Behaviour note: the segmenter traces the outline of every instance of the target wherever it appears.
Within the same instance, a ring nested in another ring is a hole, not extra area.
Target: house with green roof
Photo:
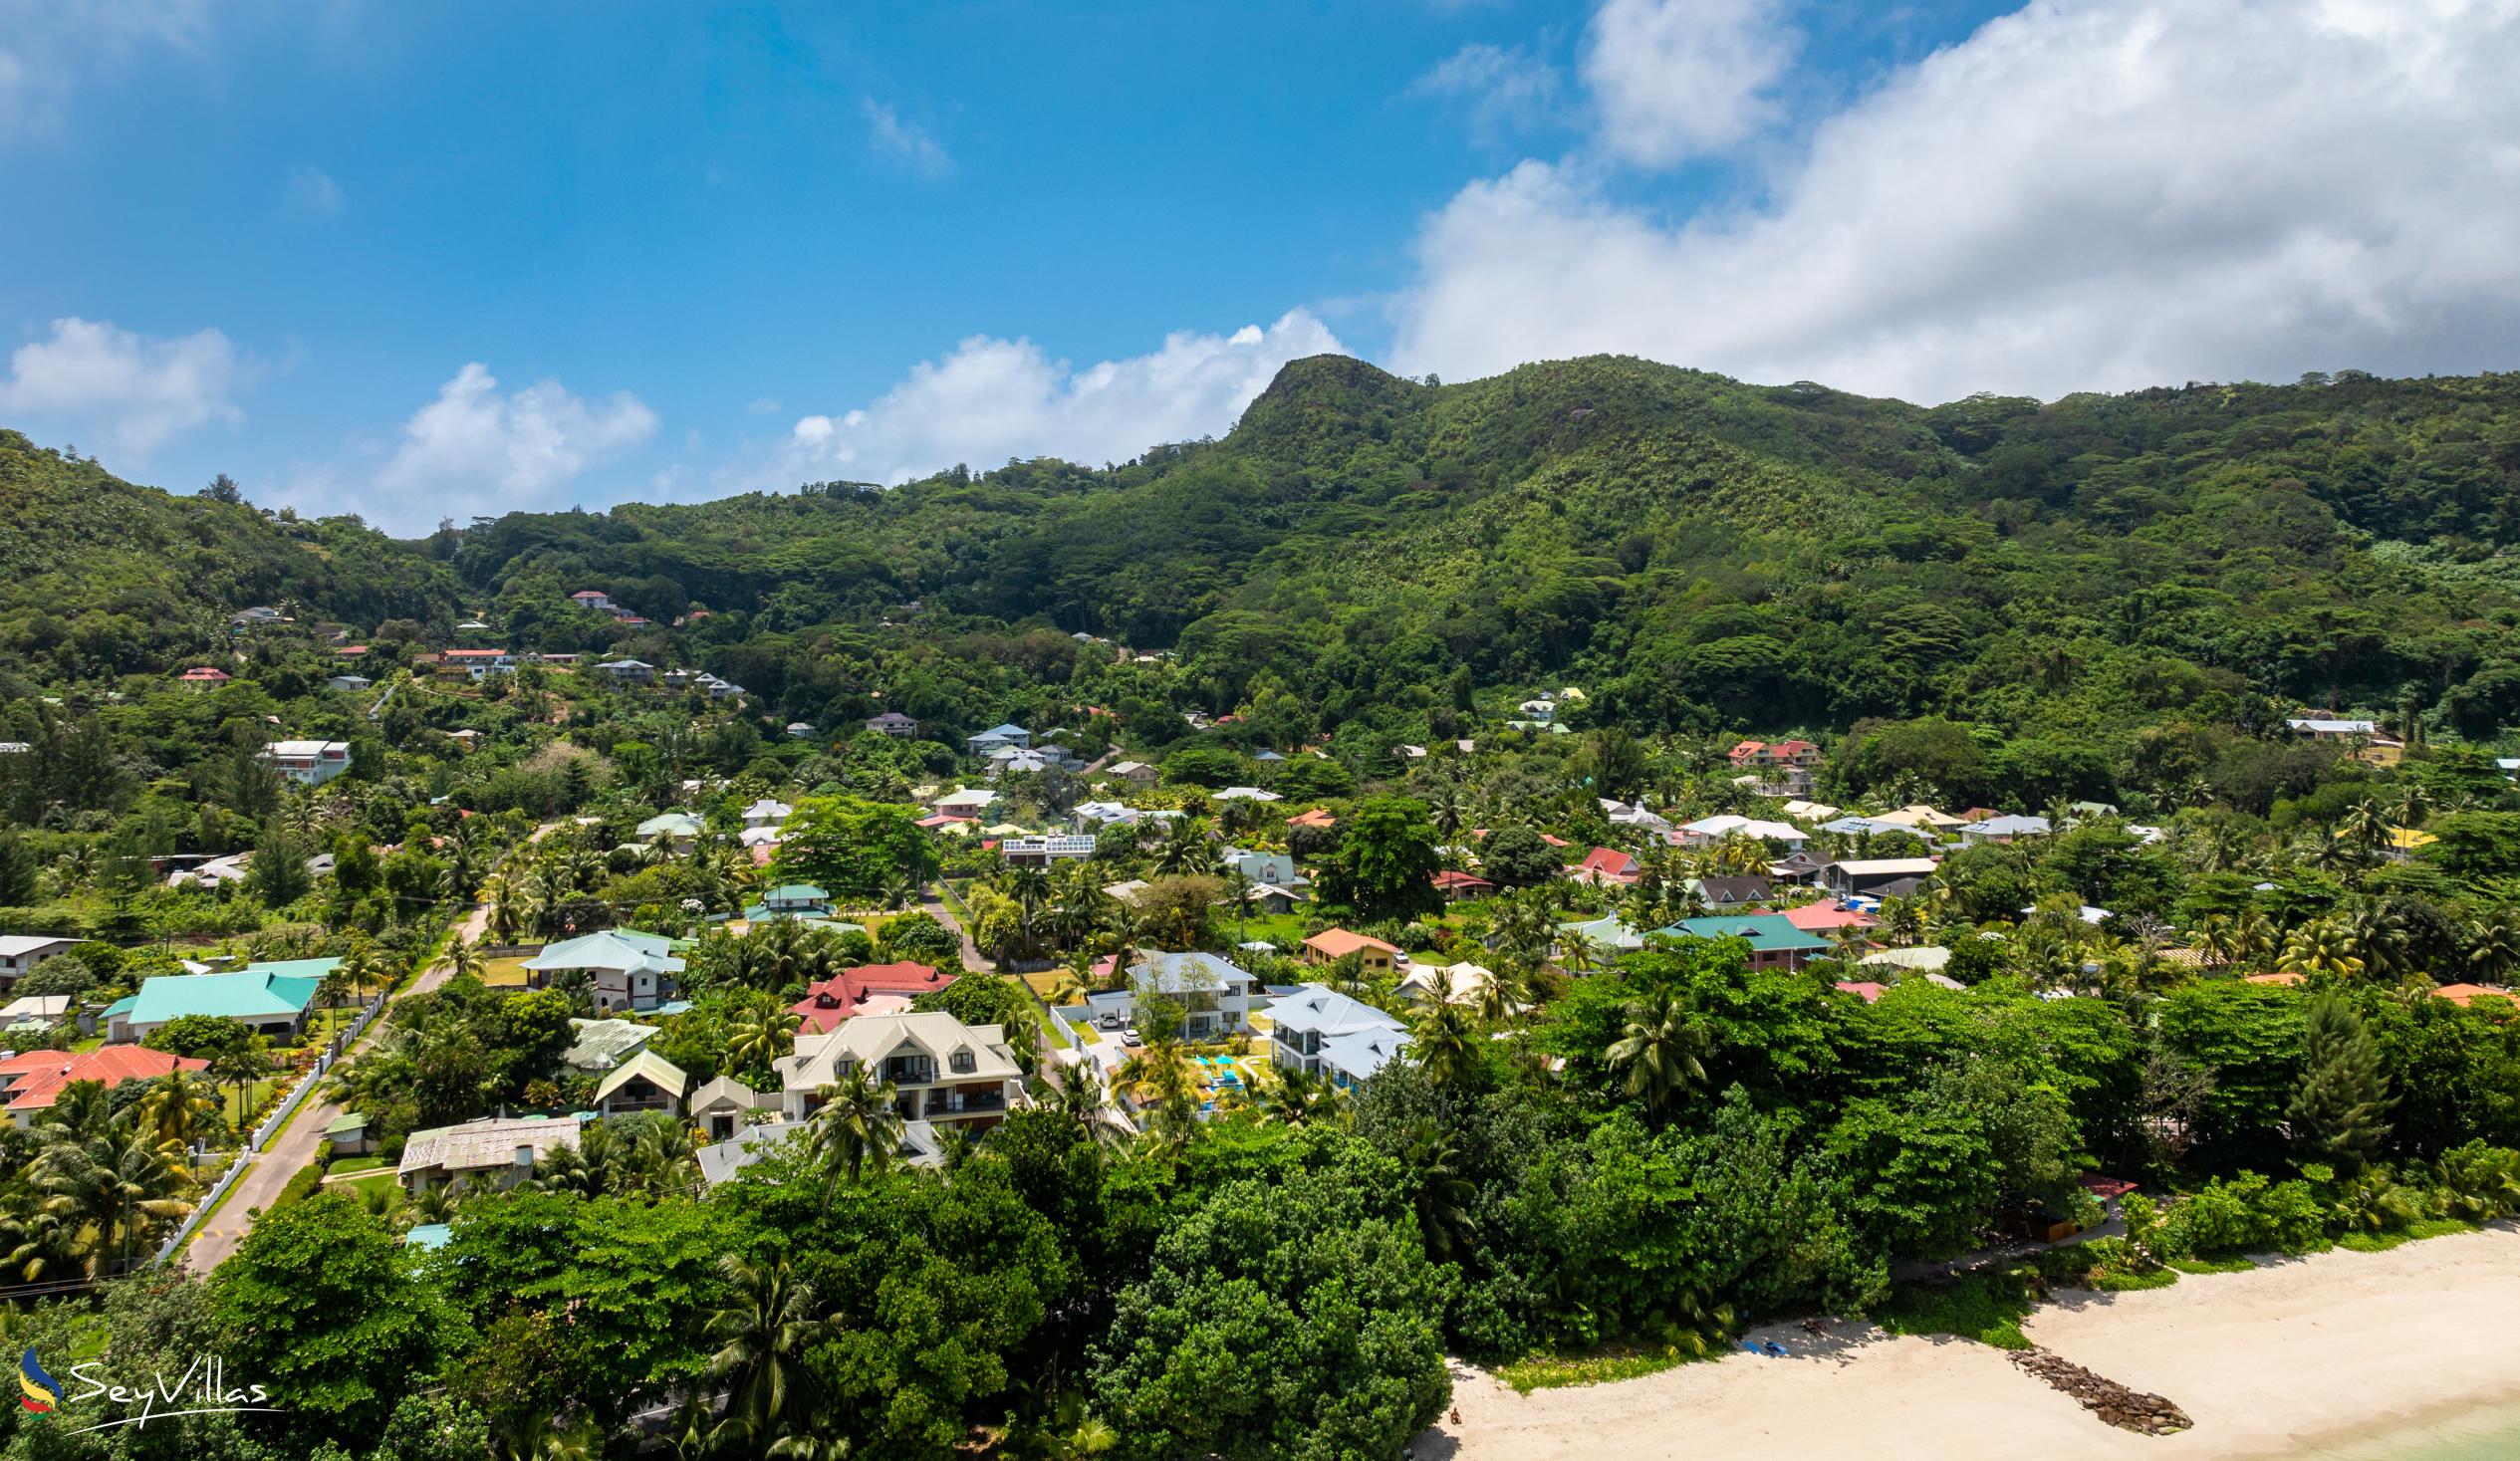
[[[168,1022],[193,1014],[231,1019],[258,1033],[290,1041],[301,1035],[321,982],[342,962],[337,957],[252,964],[234,972],[156,976],[146,979],[122,1014],[109,1009],[109,1041],[141,1041]]]
[[[596,1107],[605,1117],[641,1111],[660,1111],[679,1116],[690,1081],[682,1070],[652,1050],[641,1049],[614,1069],[598,1086],[595,1095]]]
[[[673,940],[665,936],[625,929],[609,929],[550,945],[523,964],[532,987],[543,987],[555,972],[585,972],[590,978],[597,1010],[607,1012],[619,1009],[650,1009],[673,993],[676,975],[684,971],[685,961],[672,955]]]
[[[1655,932],[1676,938],[1741,939],[1750,945],[1752,967],[1800,969],[1812,959],[1832,952],[1831,941],[1797,927],[1784,914],[1767,914],[1723,915],[1686,919]]]

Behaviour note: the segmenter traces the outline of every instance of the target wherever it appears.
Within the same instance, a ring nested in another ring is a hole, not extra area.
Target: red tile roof
[[[790,1008],[802,1019],[800,1033],[825,1034],[856,1015],[893,1012],[906,1007],[917,995],[943,989],[960,977],[923,964],[903,962],[854,967],[808,988],[807,997]]]
[[[1640,876],[1639,864],[1633,854],[1614,849],[1595,847],[1583,859],[1571,875],[1581,879],[1599,882],[1634,882]]]
[[[225,681],[231,678],[227,673],[214,667],[202,666],[185,670],[179,678],[183,680],[200,682]]]
[[[1335,826],[1336,818],[1326,809],[1318,808],[1286,819],[1287,825],[1314,828],[1326,828]]]
[[[79,1054],[45,1050],[27,1052],[0,1063],[0,1079],[7,1082],[7,1109],[26,1110],[51,1107],[63,1087],[78,1081],[98,1081],[111,1089],[127,1081],[157,1079],[177,1069],[196,1072],[207,1069],[205,1060],[182,1058],[138,1046],[109,1046]]]
[[[1863,981],[1841,981],[1834,986],[1840,991],[1856,995],[1869,1004],[1876,1002],[1887,992],[1887,987],[1877,982]]]
[[[1447,892],[1457,890],[1467,891],[1494,890],[1493,882],[1465,871],[1454,869],[1439,869],[1431,875],[1435,888]]]

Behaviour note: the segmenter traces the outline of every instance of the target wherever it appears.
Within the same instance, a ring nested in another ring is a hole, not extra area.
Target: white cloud
[[[951,169],[953,160],[942,144],[926,129],[899,117],[894,109],[871,99],[864,100],[863,109],[869,122],[871,144],[878,153],[925,176],[939,176]]]
[[[657,426],[656,414],[627,390],[592,402],[573,393],[556,380],[546,379],[505,394],[482,364],[468,364],[406,422],[401,443],[377,475],[368,505],[371,517],[405,528],[428,525],[441,516],[546,509],[584,473],[650,439]]]
[[[1600,142],[1619,160],[1646,166],[1664,166],[1738,143],[1775,120],[1780,111],[1772,92],[1799,50],[1800,37],[1782,20],[1780,0],[1603,0],[1586,34],[1580,69],[1598,113]]]
[[[325,171],[311,165],[302,165],[292,170],[286,190],[289,205],[300,212],[328,216],[338,214],[343,206],[343,193],[337,182]]]
[[[191,51],[206,41],[210,28],[210,0],[0,0],[0,145],[32,137],[56,135],[66,125],[72,101],[79,87],[101,70],[124,63],[135,49],[156,46]]]
[[[1474,134],[1488,140],[1546,120],[1558,104],[1562,78],[1555,67],[1521,50],[1476,43],[1465,46],[1411,83],[1403,95],[1409,98],[1452,102],[1466,107]]]
[[[35,417],[57,427],[103,430],[109,447],[133,460],[143,459],[168,438],[216,419],[232,423],[243,418],[233,399],[259,381],[264,367],[214,329],[172,339],[151,339],[108,324],[71,317],[52,321],[50,338],[25,344],[10,356],[10,374],[0,381],[0,412]]]
[[[1310,355],[1346,352],[1334,335],[1310,313],[1296,309],[1267,329],[1249,325],[1229,336],[1178,331],[1151,354],[1075,369],[1028,341],[972,336],[941,361],[921,363],[874,404],[842,414],[803,416],[770,461],[744,475],[757,485],[786,486],[823,477],[897,482],[962,462],[985,468],[1013,457],[1053,456],[1088,464],[1127,459],[1153,445],[1223,432],[1287,362]]]
[[[1806,152],[1768,181],[1763,203],[1676,222],[1611,196],[1603,179],[1571,164],[1531,162],[1465,189],[1431,219],[1417,241],[1418,277],[1395,306],[1397,368],[1460,374],[1593,351],[1633,353],[1766,380],[1810,378],[1860,390],[1938,400],[1982,388],[2048,393],[2210,378],[2287,378],[2305,368],[2467,369],[2520,365],[2520,0],[2041,0],[1903,71],[1818,127]]]

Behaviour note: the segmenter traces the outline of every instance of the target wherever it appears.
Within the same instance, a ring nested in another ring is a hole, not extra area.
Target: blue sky
[[[2401,372],[2509,367],[2520,264],[2513,264],[2516,19],[2502,0],[2324,0],[2202,8],[2135,0],[1882,6],[1828,0],[808,5],[283,3],[273,0],[0,0],[0,420],[181,491],[225,469],[256,498],[422,531],[441,515],[721,493],[827,477],[875,479],[1042,452],[1111,461],[1159,440],[1221,430],[1284,359],[1327,348],[1449,378],[1595,350],[1934,400],[1983,388],[2044,393],[2359,365]]]

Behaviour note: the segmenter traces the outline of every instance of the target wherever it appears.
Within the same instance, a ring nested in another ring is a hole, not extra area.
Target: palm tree
[[[1623,1037],[1609,1047],[1605,1055],[1612,1070],[1624,1072],[1626,1094],[1641,1099],[1649,1110],[1657,1110],[1706,1079],[1699,1055],[1708,1045],[1707,1032],[1692,1010],[1665,990],[1628,1004]]]
[[[1061,1071],[1061,1085],[1057,1089],[1054,1109],[1078,1124],[1081,1131],[1098,1145],[1111,1146],[1126,1140],[1130,1133],[1126,1122],[1109,1106],[1106,1087],[1098,1067],[1089,1061]]]
[[[1465,1010],[1448,1000],[1435,1000],[1417,1019],[1412,1035],[1413,1051],[1431,1083],[1444,1091],[1461,1085],[1476,1068],[1478,1037]]]
[[[2495,912],[2480,919],[2470,927],[2467,961],[2470,968],[2483,982],[2496,983],[2516,964],[2520,964],[2520,929],[2515,929],[2507,913]]]
[[[817,1094],[822,1103],[813,1116],[807,1138],[826,1176],[822,1206],[826,1214],[841,1178],[855,1185],[870,1167],[880,1175],[888,1165],[899,1148],[903,1123],[897,1111],[897,1092],[890,1081],[879,1081],[873,1069],[864,1063],[853,1063],[840,1082],[823,1086]]]
[[[731,1453],[771,1454],[773,1447],[793,1436],[811,1435],[812,1406],[803,1356],[836,1328],[836,1321],[818,1313],[819,1300],[812,1283],[794,1278],[784,1257],[755,1265],[729,1253],[719,1259],[719,1270],[733,1292],[728,1302],[709,1316],[702,1333],[717,1345],[708,1362],[707,1375],[728,1397],[725,1415],[712,1433],[712,1441]]]
[[[450,970],[452,977],[480,977],[486,964],[477,948],[458,933],[449,943],[443,956],[443,961]]]
[[[2346,978],[2362,973],[2366,966],[2365,961],[2356,955],[2350,933],[2332,920],[2322,919],[2306,923],[2295,929],[2285,942],[2278,958],[2286,969],[2307,974],[2328,974]]]
[[[1296,1068],[1273,1068],[1271,1074],[1257,1083],[1254,1092],[1256,1108],[1267,1119],[1298,1125],[1334,1114],[1339,1106],[1340,1094],[1334,1082],[1325,1076],[1313,1075]]]
[[[1430,1121],[1421,1121],[1412,1128],[1402,1161],[1414,1180],[1411,1196],[1427,1255],[1440,1263],[1468,1248],[1476,1225],[1470,1208],[1476,1199],[1476,1185],[1462,1175],[1463,1152],[1452,1134]]]
[[[740,1075],[768,1071],[776,1060],[792,1051],[799,1023],[796,1017],[771,998],[759,997],[745,1001],[729,1022],[724,1068],[729,1074]]]
[[[172,1161],[181,1162],[186,1149],[224,1130],[223,1104],[210,1083],[180,1068],[149,1084],[149,1088],[134,1106],[134,1118]]]
[[[58,1140],[48,1145],[29,1168],[36,1186],[47,1195],[44,1206],[59,1217],[81,1224],[87,1273],[100,1278],[107,1272],[107,1253],[114,1252],[117,1268],[127,1268],[134,1240],[147,1221],[176,1218],[190,1205],[178,1195],[178,1179],[156,1151],[126,1128],[115,1127],[80,1138]]]
[[[237,1125],[242,1128],[251,1112],[250,1090],[253,1084],[271,1075],[275,1068],[264,1036],[253,1036],[236,1048],[213,1057],[207,1072],[215,1080],[234,1086],[237,1092]]]

